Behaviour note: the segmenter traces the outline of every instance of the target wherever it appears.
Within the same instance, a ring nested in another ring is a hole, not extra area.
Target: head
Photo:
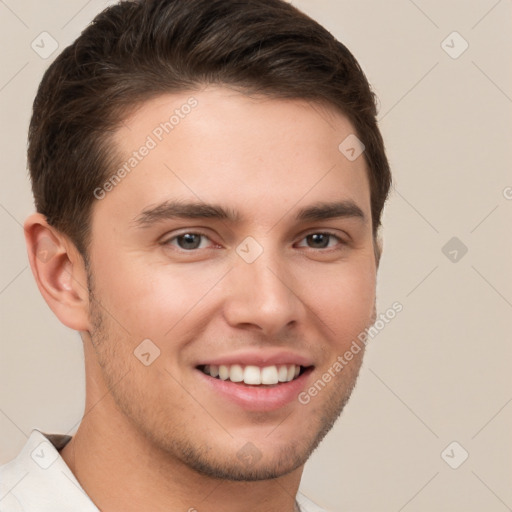
[[[279,476],[300,467],[332,426],[354,388],[365,347],[307,404],[296,399],[273,405],[228,398],[204,371],[226,362],[270,367],[296,361],[303,367],[298,378],[308,388],[329,371],[374,318],[376,272],[380,255],[378,232],[391,178],[381,135],[377,125],[374,96],[360,67],[348,49],[314,21],[283,0],[152,0],[125,2],[107,8],[51,65],[39,86],[30,127],[28,157],[37,213],[25,223],[31,263],[41,292],[60,320],[83,335],[88,376],[104,382],[112,397],[112,412],[161,452],[200,473],[235,480],[255,480]],[[342,143],[362,142],[362,155],[349,159]],[[248,464],[244,450],[253,450]],[[36,257],[46,247],[45,258]]]

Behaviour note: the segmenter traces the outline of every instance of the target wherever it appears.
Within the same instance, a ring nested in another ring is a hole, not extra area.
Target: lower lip
[[[199,375],[210,388],[216,393],[226,398],[240,407],[249,411],[258,411],[262,412],[273,411],[283,407],[293,401],[297,401],[297,397],[306,386],[306,382],[313,369],[311,366],[297,378],[289,382],[279,384],[273,387],[255,386],[234,383],[228,380],[223,380],[209,376],[200,370],[196,369]]]

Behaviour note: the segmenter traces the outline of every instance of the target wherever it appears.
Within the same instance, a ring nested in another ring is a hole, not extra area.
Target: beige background
[[[385,214],[385,249],[378,281],[379,310],[383,312],[398,300],[405,309],[371,341],[357,389],[343,416],[307,465],[302,482],[303,492],[330,510],[358,512],[500,512],[512,509],[512,437],[511,331],[512,294],[511,262],[512,179],[511,120],[512,104],[512,0],[480,0],[292,0],[298,6],[329,28],[358,58],[379,97],[381,124],[394,174],[395,186]],[[21,224],[33,207],[26,167],[26,134],[32,100],[43,72],[56,53],[44,60],[31,47],[31,42],[45,30],[64,48],[108,2],[97,0],[0,0],[1,77],[0,86],[2,178],[0,209],[2,236],[0,299],[2,329],[0,371],[0,463],[15,456],[34,426],[48,432],[73,433],[81,417],[84,398],[84,375],[80,337],[57,322],[39,294],[28,267]],[[452,469],[440,455],[453,440],[459,443],[445,458],[454,466],[465,449],[470,457],[457,469]],[[453,33],[457,31],[470,47],[455,59],[465,42]],[[453,236],[459,245],[442,249]],[[461,258],[461,242],[469,249]]]

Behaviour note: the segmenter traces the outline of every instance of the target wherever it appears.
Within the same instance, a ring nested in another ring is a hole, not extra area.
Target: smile
[[[265,386],[271,386],[292,381],[299,377],[306,368],[295,364],[283,365],[273,365],[261,367],[252,365],[231,364],[233,365],[202,365],[198,367],[203,373],[216,379],[254,386],[264,385]]]

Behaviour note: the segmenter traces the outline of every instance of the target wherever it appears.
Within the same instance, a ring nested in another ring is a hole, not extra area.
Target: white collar
[[[34,428],[31,433],[26,443],[17,457],[8,463],[0,467],[0,512],[68,512],[72,510],[78,512],[99,512],[99,510],[89,498],[61,456],[59,452],[72,437],[56,434],[46,434]]]

